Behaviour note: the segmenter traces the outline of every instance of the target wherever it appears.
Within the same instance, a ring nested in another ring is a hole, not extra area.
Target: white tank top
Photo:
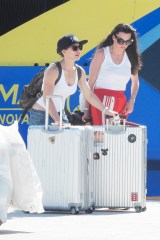
[[[121,91],[125,91],[126,87],[126,85],[130,79],[131,75],[131,64],[125,51],[124,56],[122,62],[119,64],[115,64],[112,59],[110,54],[110,50],[108,46],[102,49],[104,49],[104,57],[105,57],[103,62],[101,65],[97,79],[95,84],[95,88],[103,88],[113,90]]]
[[[59,95],[63,97],[63,108],[64,110],[65,101],[67,97],[75,93],[77,89],[78,79],[78,74],[76,69],[76,75],[75,80],[73,85],[69,86],[66,82],[64,72],[62,68],[62,72],[61,77],[56,85],[55,84],[53,95]],[[60,105],[61,107],[60,99],[53,98],[54,103],[57,111],[58,113],[60,110]],[[45,109],[45,104],[43,100],[43,95],[42,97],[38,99],[37,103]],[[42,86],[42,91],[43,89],[43,84]]]

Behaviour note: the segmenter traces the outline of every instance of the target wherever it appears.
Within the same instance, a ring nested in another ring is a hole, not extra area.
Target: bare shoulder
[[[47,68],[45,71],[44,75],[45,77],[49,76],[47,77],[51,77],[54,79],[52,80],[57,79],[58,75],[59,74],[58,69],[55,63],[51,63]]]
[[[104,49],[102,48],[99,49],[98,48],[94,55],[94,57],[93,57],[91,62],[90,69],[92,69],[92,72],[93,70],[95,75],[95,69],[99,69],[99,68],[101,64],[104,60]]]
[[[81,66],[77,64],[76,65],[81,71],[81,77],[86,75],[86,73],[82,66]]]
[[[97,50],[95,53],[94,58],[102,59],[104,56],[104,49],[102,48],[98,49]]]
[[[85,72],[85,71],[82,66],[81,66],[77,64],[75,65],[80,68],[82,72],[86,73]]]

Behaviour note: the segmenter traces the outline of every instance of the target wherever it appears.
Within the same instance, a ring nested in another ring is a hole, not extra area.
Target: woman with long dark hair
[[[117,25],[105,39],[101,41],[97,47],[96,51],[93,58],[91,62],[89,74],[89,86],[103,103],[107,107],[111,110],[113,110],[121,114],[125,114],[126,116],[133,111],[136,98],[139,87],[138,72],[142,65],[140,55],[138,51],[137,44],[137,37],[136,30],[130,25],[121,23]],[[94,126],[95,125],[102,125],[102,116],[101,112],[97,109],[91,105],[91,113]],[[131,78],[131,91],[130,98],[127,102],[125,94],[124,93],[127,83]],[[90,105],[86,101],[84,111],[84,117],[89,119],[90,113]]]

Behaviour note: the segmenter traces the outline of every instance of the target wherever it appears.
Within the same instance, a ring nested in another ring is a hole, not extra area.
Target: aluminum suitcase
[[[43,192],[43,205],[45,210],[69,210],[72,214],[76,214],[81,210],[85,210],[87,214],[93,211],[92,207],[92,203],[89,199],[88,170],[87,154],[86,145],[86,132],[85,127],[79,126],[69,126],[65,127],[61,126],[60,128],[56,129],[49,130],[47,124],[45,124],[45,130],[43,126],[33,126],[29,127],[28,132],[28,149],[30,153],[36,169],[41,181]],[[49,120],[47,118],[46,122]]]
[[[146,210],[146,182],[147,160],[147,131],[146,126],[140,126],[114,125],[107,124],[107,126],[95,126],[88,128],[88,142],[90,142],[90,146],[88,146],[89,160],[89,171],[90,193],[93,195],[94,207],[99,208],[135,208],[136,212],[138,212]]]

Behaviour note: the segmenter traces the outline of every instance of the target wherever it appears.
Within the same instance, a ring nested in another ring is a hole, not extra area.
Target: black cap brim
[[[86,44],[88,41],[89,40],[82,40],[78,42],[80,45]]]
[[[66,49],[72,45],[76,43],[79,43],[81,45],[85,44],[89,41],[87,40],[82,40],[80,41],[76,40],[72,41],[74,40],[71,41],[71,39],[66,39],[68,38],[64,37],[58,41],[57,48],[57,53],[59,53],[64,49]],[[64,42],[62,42],[63,39]]]

